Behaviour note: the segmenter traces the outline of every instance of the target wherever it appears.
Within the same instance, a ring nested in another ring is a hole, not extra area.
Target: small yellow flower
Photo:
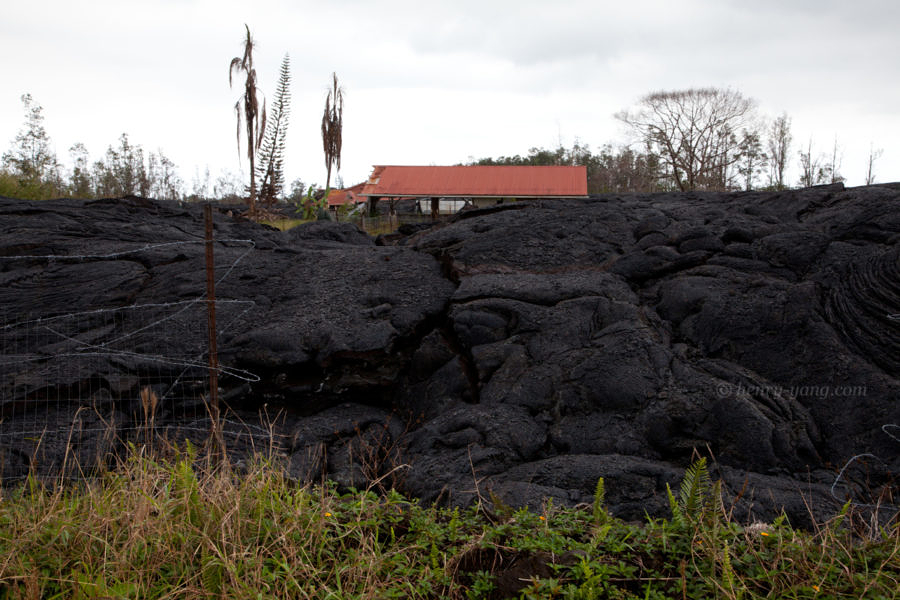
[[[539,518],[541,521],[545,521],[547,519],[543,516],[539,516]]]
[[[760,533],[761,536],[769,537],[771,535],[768,532],[762,531]]]
[[[819,587],[818,585],[814,585],[811,587],[815,590],[813,591],[819,592]]]
[[[329,512],[325,512],[325,516],[327,517],[331,517],[332,515],[333,514]]]

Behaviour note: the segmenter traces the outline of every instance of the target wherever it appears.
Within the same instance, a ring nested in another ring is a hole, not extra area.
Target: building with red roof
[[[485,206],[511,200],[533,198],[587,198],[587,175],[585,166],[535,166],[479,165],[475,166],[375,166],[370,177],[358,195],[368,199],[371,207],[380,199],[394,200],[408,198],[431,199],[433,214],[440,199],[462,199],[476,206]]]
[[[364,182],[345,189],[335,190],[330,190],[327,200],[329,210],[337,210],[339,207],[349,203],[354,206],[359,203],[365,202],[367,199],[359,195],[366,183]]]

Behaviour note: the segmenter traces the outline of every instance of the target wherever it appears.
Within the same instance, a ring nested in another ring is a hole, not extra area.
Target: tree
[[[660,170],[659,157],[649,152],[640,152],[628,147],[616,149],[607,143],[598,154],[585,159],[583,164],[587,165],[588,193],[645,193],[665,190],[664,181]]]
[[[867,166],[866,185],[871,185],[875,183],[874,170],[874,163],[883,154],[883,149],[879,149],[875,150],[872,144],[870,144],[870,152],[868,157]]]
[[[25,94],[20,97],[25,109],[26,119],[24,128],[19,131],[14,139],[12,148],[2,156],[3,165],[9,169],[17,183],[17,193],[20,197],[28,199],[41,199],[48,198],[58,192],[59,177],[58,172],[59,167],[56,156],[51,147],[50,139],[44,127],[43,107],[34,102],[30,94]]]
[[[195,166],[195,172],[192,180],[191,193],[186,200],[195,202],[208,200],[210,191],[210,175],[209,166],[207,165],[202,176],[201,175],[199,169]]]
[[[626,147],[618,150],[607,144],[597,153],[592,153],[588,145],[583,145],[576,141],[570,149],[560,146],[555,150],[533,147],[526,156],[515,155],[510,157],[471,159],[469,164],[478,165],[532,165],[536,166],[555,165],[585,166],[587,171],[588,193],[627,193],[631,192],[646,193],[666,190],[665,183],[660,167],[659,157],[655,155],[648,149],[644,152],[636,151]]]
[[[667,92],[663,91],[650,94],[641,99],[636,110],[617,113],[616,117],[628,126],[645,143],[652,153],[660,157],[664,167],[676,186],[682,191],[703,189],[710,190],[725,190],[733,178],[733,168],[740,155],[740,141],[737,134],[753,122],[755,103],[736,91],[710,88]]]
[[[259,163],[257,169],[257,178],[261,181],[259,191],[260,203],[267,206],[274,204],[283,194],[284,181],[283,166],[283,159],[290,109],[290,68],[289,55],[285,54],[282,63],[279,79],[262,143],[259,150]]]
[[[333,89],[328,92],[326,99],[325,108],[322,120],[321,128],[327,173],[326,186],[326,197],[330,187],[330,182],[332,166],[335,165],[340,171],[342,142],[342,116],[344,101],[344,89],[338,86],[338,77],[333,72]]]
[[[250,164],[250,184],[248,204],[249,212],[251,217],[256,215],[255,155],[261,142],[266,123],[266,109],[264,100],[260,109],[258,96],[257,77],[253,62],[252,52],[255,45],[248,27],[245,23],[246,35],[243,56],[233,58],[230,64],[229,75],[229,85],[232,86],[233,75],[243,73],[245,77],[244,92],[235,104],[235,109],[237,120],[237,138],[238,152],[240,157],[241,122],[245,125],[247,144],[247,154]]]
[[[791,127],[791,121],[786,112],[771,122],[767,143],[769,152],[769,187],[776,190],[786,190],[785,179],[785,172],[792,142]]]
[[[830,165],[824,163],[824,158],[822,154],[813,154],[813,147],[812,138],[810,138],[805,153],[802,149],[799,151],[801,174],[799,183],[801,187],[809,187],[822,184],[828,182],[832,175]]]
[[[0,166],[0,197],[5,197],[14,198],[19,197],[19,191],[18,182],[14,175],[7,170],[6,167]]]
[[[135,194],[146,196],[150,195],[150,185],[148,173],[144,163],[144,153],[141,146],[132,144],[129,139],[127,133],[122,133],[117,147],[109,146],[107,150],[103,161],[96,162],[94,166],[94,176],[97,188],[96,192],[99,197],[121,197],[127,195]]]
[[[754,183],[760,175],[764,174],[768,161],[768,157],[762,148],[762,143],[758,132],[745,130],[740,144],[739,161],[737,167],[738,171],[744,182],[744,189],[748,191],[752,190]]]
[[[184,182],[178,174],[175,164],[163,154],[161,149],[156,152],[150,152],[146,156],[142,147],[131,142],[127,134],[122,133],[117,146],[108,148],[103,159],[94,163],[92,178],[94,185],[94,195],[98,197],[119,197],[132,194],[166,200],[176,200],[182,197]],[[86,150],[83,155],[83,163],[87,162]]]
[[[223,168],[213,184],[213,196],[221,201],[232,202],[240,202],[243,189],[242,175]]]
[[[157,199],[174,200],[179,200],[184,184],[177,172],[174,162],[164,155],[161,149],[155,153],[151,153],[148,158],[148,173],[147,183],[149,190],[146,194]]]
[[[291,182],[290,187],[290,192],[286,200],[291,204],[296,205],[300,205],[306,195],[307,188],[302,179],[298,178]]]
[[[830,164],[828,168],[828,172],[830,179],[830,183],[834,183],[843,182],[845,179],[839,172],[842,160],[842,152],[838,144],[837,136],[835,136]]]
[[[69,193],[76,198],[85,199],[93,197],[93,184],[90,172],[90,166],[89,155],[87,150],[83,143],[78,142],[69,148],[69,152],[73,166],[69,182]]]

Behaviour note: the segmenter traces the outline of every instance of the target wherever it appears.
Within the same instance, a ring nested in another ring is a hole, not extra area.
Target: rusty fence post
[[[207,295],[207,307],[209,346],[209,364],[208,368],[209,376],[209,410],[211,421],[211,433],[220,451],[224,454],[224,440],[222,436],[218,395],[218,366],[215,303],[215,285],[212,206],[208,202],[204,207],[206,271]]]

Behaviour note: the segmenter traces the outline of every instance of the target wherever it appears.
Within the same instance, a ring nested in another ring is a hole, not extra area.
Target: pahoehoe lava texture
[[[676,484],[695,454],[711,455],[740,516],[766,518],[784,509],[799,524],[809,519],[807,504],[826,515],[847,495],[863,501],[891,491],[900,463],[900,319],[900,234],[900,184],[844,189],[841,185],[774,193],[681,193],[531,201],[461,214],[451,222],[381,245],[347,224],[317,223],[282,233],[217,213],[216,239],[253,240],[255,247],[219,282],[219,297],[254,301],[254,308],[234,315],[219,340],[222,363],[258,374],[260,382],[223,381],[222,397],[246,416],[264,404],[283,410],[277,426],[287,470],[298,479],[328,478],[357,487],[378,476],[423,499],[465,504],[489,489],[510,504],[537,506],[548,496],[569,505],[590,501],[597,478],[604,476],[612,513],[629,518],[666,513],[665,484]],[[202,243],[159,247],[130,255],[116,254],[142,245],[202,240],[201,208],[130,198],[104,201],[63,200],[37,203],[0,199],[0,312],[6,325],[21,318],[141,304],[180,302],[203,294]],[[6,361],[0,368],[0,409],[25,406],[50,385],[75,397],[81,381],[99,382],[109,403],[138,396],[141,383],[132,364],[98,357],[82,373],[47,368],[44,361]],[[195,329],[175,318],[158,345],[160,349],[197,345]],[[0,436],[6,477],[28,462],[9,436]],[[69,339],[103,339],[103,327],[87,318]],[[833,485],[846,461],[863,453],[876,456],[866,467],[856,463]],[[4,355],[17,344],[15,327],[0,329]],[[105,259],[16,259],[10,257],[107,255]],[[222,243],[222,265],[245,251]],[[0,428],[12,428],[19,411],[8,409]]]

